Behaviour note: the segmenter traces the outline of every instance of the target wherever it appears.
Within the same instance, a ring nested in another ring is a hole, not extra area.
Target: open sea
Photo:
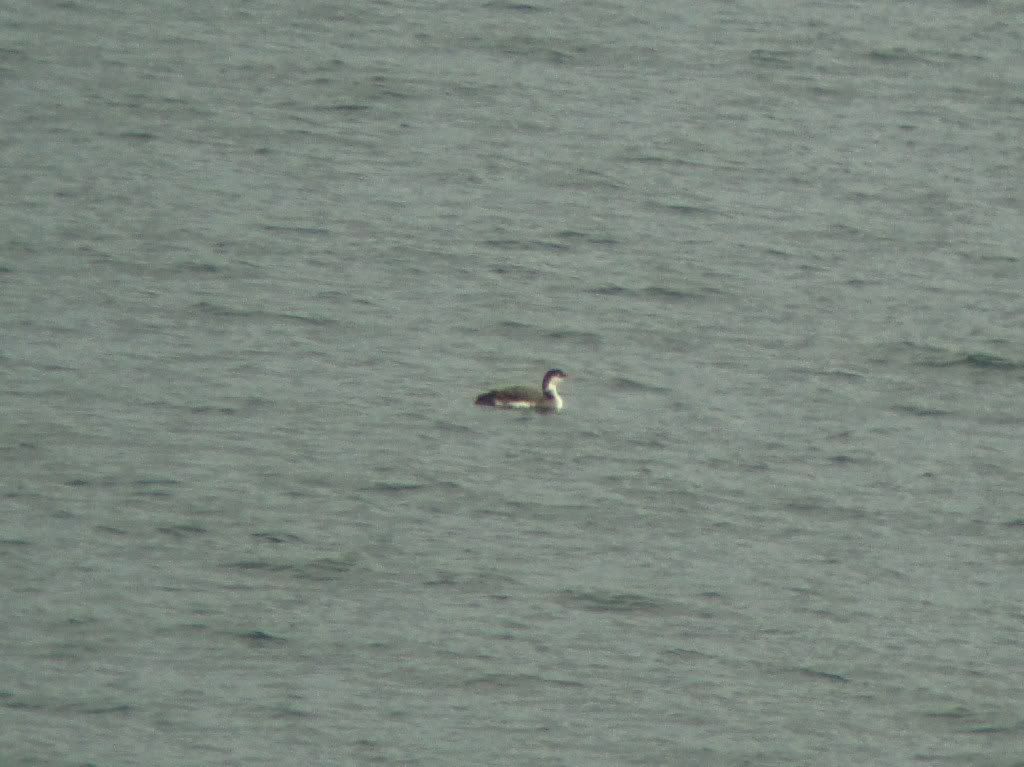
[[[248,2],[9,0],[0,13],[0,757],[3,767],[374,765],[602,765],[1022,767],[1024,759],[1024,7],[1016,0],[423,1],[255,0]],[[476,394],[504,383],[538,384],[549,367],[566,369],[563,412],[550,416],[473,407]]]

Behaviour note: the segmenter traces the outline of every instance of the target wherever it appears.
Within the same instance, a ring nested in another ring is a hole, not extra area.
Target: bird
[[[530,408],[540,411],[549,412],[561,410],[563,402],[556,389],[557,385],[568,377],[564,371],[556,368],[545,372],[540,390],[529,386],[516,386],[500,389],[494,389],[479,395],[475,401],[474,405],[502,408]]]

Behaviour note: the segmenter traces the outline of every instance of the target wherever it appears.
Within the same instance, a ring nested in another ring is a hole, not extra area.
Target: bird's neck
[[[556,409],[560,409],[562,406],[562,400],[559,395],[554,384],[549,384],[544,390],[544,396]]]

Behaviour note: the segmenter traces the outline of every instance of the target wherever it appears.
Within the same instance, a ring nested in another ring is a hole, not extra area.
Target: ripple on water
[[[360,558],[358,554],[353,552],[345,556],[335,558],[323,557],[301,562],[294,562],[266,559],[268,558],[241,560],[228,564],[228,568],[250,574],[259,572],[271,575],[284,575],[300,580],[322,582],[336,580],[346,575],[356,567]]]
[[[985,350],[952,348],[911,341],[903,341],[879,345],[870,361],[884,364],[901,362],[924,368],[942,369],[961,368],[983,371],[1015,371],[1024,369],[1024,359],[1019,359]]]
[[[159,533],[179,539],[187,538],[208,533],[208,529],[200,526],[183,524],[159,527],[156,529]]]
[[[237,635],[239,639],[255,646],[265,647],[270,646],[283,646],[287,640],[281,637],[275,636],[261,630],[252,630],[254,631],[245,632]]]
[[[338,322],[333,318],[312,316],[294,313],[276,312],[259,309],[242,309],[207,301],[202,301],[194,304],[190,307],[192,313],[201,318],[213,318],[228,321],[240,321],[263,320],[287,322],[320,327],[328,327],[337,326]]]
[[[674,604],[636,593],[595,590],[581,590],[567,589],[557,594],[556,601],[568,608],[595,612],[641,614],[663,614],[679,612],[681,608]]]

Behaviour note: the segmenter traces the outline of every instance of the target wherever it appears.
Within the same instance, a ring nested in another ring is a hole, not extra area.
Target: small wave
[[[695,163],[682,157],[671,157],[662,155],[650,154],[643,154],[639,155],[626,155],[622,157],[623,161],[629,163],[650,164],[678,166],[685,165],[694,165]]]
[[[21,711],[46,711],[47,705],[40,701],[27,699],[23,697],[16,697],[14,693],[5,690],[0,692],[0,698],[3,702],[2,705],[6,708]]]
[[[508,276],[520,279],[528,279],[532,280],[539,279],[543,276],[543,272],[537,269],[515,264],[496,264],[489,269],[492,273],[503,277]]]
[[[628,295],[634,292],[622,286],[614,285],[596,287],[588,291],[592,294],[602,296],[613,296]]]
[[[215,274],[224,271],[222,267],[215,264],[205,262],[189,261],[178,264],[177,268],[181,270],[195,274]]]
[[[828,672],[806,667],[799,667],[790,670],[802,676],[829,682],[845,684],[850,682],[849,678],[840,674]]]
[[[332,232],[328,229],[319,227],[290,226],[266,224],[261,227],[265,232],[276,234],[297,234],[303,236],[326,237],[331,236]]]
[[[180,480],[165,478],[152,478],[136,480],[131,483],[135,489],[133,495],[154,496],[169,496],[173,494],[170,488],[181,484]]]
[[[251,316],[254,312],[236,309],[226,306],[206,301],[201,301],[192,305],[191,309],[195,312],[209,316],[235,318],[233,317],[244,318]]]
[[[891,408],[894,412],[919,417],[944,417],[953,415],[952,411],[939,408],[910,404],[896,405]]]
[[[241,560],[228,565],[230,568],[248,572],[262,571],[267,572],[283,572],[287,571],[292,567],[290,565],[264,560]]]
[[[237,636],[242,640],[248,643],[262,646],[271,645],[283,645],[287,641],[283,638],[274,636],[261,630],[256,630],[244,633]]]
[[[578,240],[590,245],[613,247],[619,245],[619,240],[605,235],[598,236],[583,232],[572,230],[566,230],[555,233],[559,239],[571,241]]]
[[[407,482],[409,483],[397,482],[377,482],[362,488],[365,491],[384,493],[403,493],[427,489],[431,485],[423,483]]]
[[[569,251],[570,247],[562,243],[545,240],[507,239],[491,239],[483,241],[482,245],[499,250],[522,252],[524,251],[559,252]]]
[[[294,543],[303,542],[299,536],[289,533],[257,532],[251,534],[251,537],[258,541],[271,544]]]
[[[337,579],[355,568],[359,560],[358,554],[354,553],[338,558],[325,557],[305,562],[286,562],[263,560],[242,560],[229,564],[229,568],[249,573],[263,572],[269,574],[281,574],[301,580],[323,582]]]
[[[959,705],[950,708],[928,712],[925,713],[925,716],[940,719],[970,719],[976,716],[975,712],[970,709]]]
[[[713,209],[681,203],[655,203],[655,207],[674,213],[685,216],[706,214],[715,212]]]
[[[197,415],[235,415],[239,411],[235,408],[224,406],[203,405],[201,406],[194,406],[189,409],[192,414]]]
[[[1010,371],[1024,369],[1024,359],[1018,359],[983,350],[971,350],[953,346],[943,346],[913,341],[901,341],[879,345],[871,361],[884,364],[896,362],[904,362],[924,368],[953,368],[960,367],[981,370]],[[1001,344],[1000,340],[993,340],[991,344]]]
[[[193,536],[206,534],[209,531],[201,526],[182,524],[160,527],[157,528],[157,532],[179,539]]]
[[[923,366],[939,368],[956,367],[965,367],[986,370],[1014,370],[1024,368],[1024,362],[1014,360],[995,354],[984,352],[969,352],[965,353],[958,353],[951,357],[926,360],[918,363]]]
[[[835,454],[828,457],[829,462],[833,464],[842,466],[843,465],[865,463],[867,459],[847,454]]]
[[[966,730],[967,734],[988,735],[1008,735],[1015,736],[1019,734],[1024,734],[1024,721],[1003,725],[983,725]]]
[[[642,297],[650,298],[661,301],[672,302],[678,302],[694,300],[698,297],[697,294],[691,292],[658,286],[650,286],[639,291]]]
[[[661,286],[652,285],[641,288],[629,288],[618,285],[605,285],[590,290],[589,292],[595,295],[606,296],[620,296],[642,300],[652,300],[667,303],[679,303],[697,300],[703,297],[700,293]]]
[[[313,108],[319,111],[340,112],[363,112],[371,109],[371,105],[356,103],[335,103],[337,104],[322,105]]]
[[[485,8],[509,11],[509,12],[525,14],[539,12],[544,10],[542,7],[528,3],[506,2],[489,2],[484,5]]]
[[[663,393],[668,394],[671,390],[664,387],[656,386],[640,381],[626,377],[616,377],[610,381],[611,389],[626,392],[632,391],[637,392]]]
[[[586,348],[595,349],[600,348],[602,337],[598,334],[586,331],[579,331],[564,329],[549,331],[546,336],[555,341],[569,342]]]
[[[638,594],[623,592],[589,591],[580,591],[569,589],[560,593],[558,601],[568,607],[594,612],[627,613],[664,613],[668,606],[653,598]]]
[[[933,63],[932,57],[922,53],[912,51],[904,47],[896,47],[883,50],[879,49],[872,50],[866,54],[866,58],[872,62],[883,63]]]
[[[545,685],[574,688],[584,687],[583,683],[573,680],[541,677],[537,675],[520,673],[515,674],[488,673],[477,677],[470,678],[463,682],[463,686],[469,688],[506,689],[521,689],[526,686]]]
[[[504,320],[497,324],[496,331],[498,334],[509,338],[531,337],[538,332],[538,328],[533,325],[519,322],[512,320]]]
[[[358,561],[358,556],[354,554],[341,558],[318,558],[295,568],[295,576],[303,580],[322,581],[335,580],[338,576],[349,573],[356,565]]]
[[[969,365],[980,368],[1013,369],[1018,369],[1024,367],[1024,363],[1018,361],[1014,361],[997,355],[984,353],[975,353],[966,355],[964,362]]]
[[[133,709],[129,704],[111,704],[109,705],[103,705],[93,706],[83,705],[73,707],[80,713],[91,715],[124,714],[132,713]]]
[[[192,311],[198,314],[216,318],[248,320],[257,319],[280,320],[306,325],[321,326],[333,326],[338,324],[334,319],[281,312],[270,312],[263,310],[253,310],[241,309],[205,301],[195,303],[191,307]]]
[[[751,51],[749,55],[750,62],[760,65],[788,69],[793,67],[796,57],[796,52],[792,50],[764,49],[757,48]]]
[[[836,367],[831,367],[817,372],[817,375],[831,377],[853,380],[861,379],[866,377],[866,373],[852,369]]]

